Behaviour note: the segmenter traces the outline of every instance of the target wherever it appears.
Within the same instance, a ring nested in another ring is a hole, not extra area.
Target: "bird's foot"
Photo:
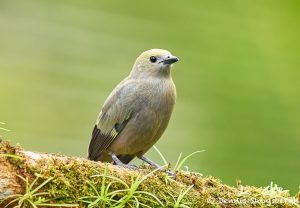
[[[114,153],[111,153],[111,156],[115,164],[120,167],[126,168],[131,170],[135,170],[139,168],[135,165],[129,164],[125,164],[121,161],[119,159]]]
[[[126,164],[122,163],[124,164],[119,165],[121,164],[117,164],[117,166],[125,168],[131,170],[137,170],[138,168],[138,166],[131,164]]]
[[[173,172],[166,170],[166,172],[168,175],[169,176],[173,178],[177,177],[176,176],[176,174],[177,173]]]
[[[158,169],[162,169],[165,167],[162,167],[156,163],[149,159],[143,156],[138,156],[138,158],[151,166],[156,168]]]
[[[169,175],[167,176],[174,177],[175,179],[176,175],[175,173],[168,170],[167,171],[167,167],[165,166],[161,166],[149,159],[143,156],[138,156],[139,160],[140,159],[151,166],[166,172]]]

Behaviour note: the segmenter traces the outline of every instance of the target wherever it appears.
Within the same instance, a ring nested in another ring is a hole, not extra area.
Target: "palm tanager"
[[[143,156],[157,141],[161,137],[167,126],[175,103],[176,95],[176,89],[171,76],[171,72],[172,64],[180,60],[168,51],[160,49],[152,49],[144,52],[137,58],[128,77],[119,83],[107,98],[98,117],[92,133],[92,137],[89,145],[88,154],[88,158],[95,161],[110,162],[125,167],[129,167],[128,163],[135,157],[136,157],[153,166],[159,167],[156,163]]]

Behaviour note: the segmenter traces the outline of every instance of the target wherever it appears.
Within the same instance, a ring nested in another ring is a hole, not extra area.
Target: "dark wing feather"
[[[89,153],[88,157],[90,160],[94,160],[96,161],[100,156],[103,150],[105,150],[113,140],[114,138],[111,136],[102,134],[100,129],[95,125],[89,147]]]
[[[88,156],[89,160],[98,160],[98,159],[103,151],[107,149],[114,140],[125,127],[131,117],[131,114],[127,114],[121,113],[119,115],[119,119],[114,119],[110,116],[108,116],[104,115],[101,111],[97,124],[99,125],[95,125],[89,147]],[[121,120],[122,121],[117,121],[117,120]]]
[[[97,128],[97,126],[96,124],[93,130],[92,135],[92,136],[89,146],[89,151],[88,149],[89,155],[90,158],[90,154],[92,150],[92,146],[93,147],[97,144],[96,140],[97,142],[97,138],[101,131]]]

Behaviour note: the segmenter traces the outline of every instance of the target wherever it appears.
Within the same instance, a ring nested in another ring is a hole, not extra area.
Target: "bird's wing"
[[[112,93],[107,100],[104,105],[99,115],[95,126],[93,131],[91,140],[89,146],[89,151],[88,158],[92,160],[97,160],[100,156],[103,151],[107,149],[114,140],[125,127],[132,115],[132,112],[128,103],[128,99],[122,99],[122,96],[119,95],[123,93],[118,91]]]

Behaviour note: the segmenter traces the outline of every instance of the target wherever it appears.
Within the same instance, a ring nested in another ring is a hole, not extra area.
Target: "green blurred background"
[[[180,62],[174,67],[173,76],[178,92],[178,100],[169,127],[157,145],[160,150],[173,165],[181,151],[185,155],[198,150],[207,150],[190,159],[187,163],[189,169],[220,178],[224,182],[234,186],[236,179],[241,179],[243,184],[266,186],[272,181],[296,193],[300,184],[300,57],[300,1],[262,0],[237,1],[232,0],[224,1],[209,0],[201,1],[83,1],[0,0],[0,90],[1,94],[0,119],[11,132],[0,131],[1,135],[33,151],[59,152],[69,155],[85,157],[88,143],[96,117],[106,97],[118,82],[128,74],[136,57],[143,51],[152,48],[162,48],[167,49],[180,58]],[[147,155],[156,161],[161,162],[160,156],[152,149]]]

